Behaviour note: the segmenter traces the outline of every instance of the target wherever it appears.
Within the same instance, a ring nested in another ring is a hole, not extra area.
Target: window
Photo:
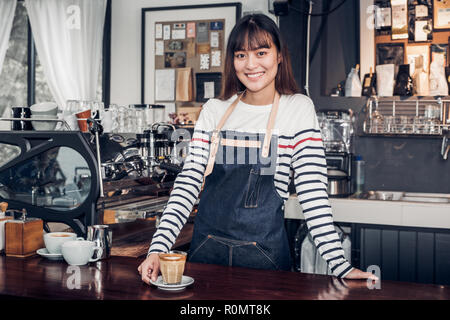
[[[48,101],[54,101],[54,100],[49,87],[48,87],[44,72],[43,66],[40,62],[39,56],[38,56],[36,52],[36,57],[35,62],[36,60],[35,71],[35,103],[38,103]]]
[[[28,20],[26,10],[21,1],[17,5],[10,37],[9,41],[9,45],[0,75],[0,115],[3,115],[4,109],[7,106],[27,106],[27,83],[28,61],[27,57],[28,29]]]
[[[3,115],[5,107],[20,106],[27,106],[37,103],[47,101],[55,101],[46,80],[45,74],[33,42],[32,33],[29,23],[26,9],[23,1],[19,1],[17,4],[7,52],[5,58],[2,70],[0,74],[0,117]],[[109,76],[104,76],[102,70],[109,60],[109,55],[106,56],[107,60],[105,60],[105,52],[101,63],[97,88],[97,101],[104,101],[106,105],[110,100],[103,91],[107,91],[109,87],[107,83]],[[109,18],[110,10],[108,7],[105,22],[105,33],[109,32]],[[103,45],[104,50],[109,52],[109,45]],[[5,126],[0,123],[2,129]]]

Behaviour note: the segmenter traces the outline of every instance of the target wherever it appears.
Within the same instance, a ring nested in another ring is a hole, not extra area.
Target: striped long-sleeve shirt
[[[321,134],[313,103],[308,97],[300,94],[282,95],[274,127],[273,134],[278,136],[278,146],[274,179],[275,188],[285,203],[289,196],[288,188],[292,174],[298,199],[303,211],[308,229],[319,252],[328,264],[334,275],[344,278],[353,268],[345,258],[341,242],[333,224],[332,209],[329,202],[327,191],[327,167]],[[203,106],[189,146],[189,152],[182,170],[174,182],[174,187],[160,221],[160,225],[154,235],[148,254],[170,250],[187,219],[200,194],[203,178],[209,156],[210,136],[235,96],[226,101],[211,99]],[[266,127],[272,105],[259,106],[249,105],[241,101],[221,129],[251,134],[265,132]]]

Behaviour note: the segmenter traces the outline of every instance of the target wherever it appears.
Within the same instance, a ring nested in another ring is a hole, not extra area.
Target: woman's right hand
[[[150,279],[154,282],[156,281],[159,273],[159,267],[160,269],[159,261],[159,257],[157,253],[152,253],[139,265],[138,270],[141,276],[143,282],[150,284]]]

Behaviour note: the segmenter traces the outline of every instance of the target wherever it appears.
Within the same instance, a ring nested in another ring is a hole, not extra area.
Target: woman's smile
[[[264,72],[260,72],[256,73],[247,73],[247,77],[248,77],[253,79],[258,78],[264,75]]]

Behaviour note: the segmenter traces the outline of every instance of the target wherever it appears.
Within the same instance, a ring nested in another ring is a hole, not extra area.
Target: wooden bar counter
[[[285,300],[346,299],[355,300],[360,299],[401,300],[450,300],[450,287],[446,286],[388,281],[380,281],[381,288],[369,289],[366,280],[341,280],[330,276],[281,271],[270,271],[194,263],[187,263],[185,273],[196,281],[181,292],[168,292],[142,282],[137,268],[143,258],[113,256],[104,260],[79,267],[69,266],[65,261],[51,261],[39,256],[24,258],[16,258],[0,255],[0,298],[17,298],[79,300],[111,300],[115,299],[128,300]]]

